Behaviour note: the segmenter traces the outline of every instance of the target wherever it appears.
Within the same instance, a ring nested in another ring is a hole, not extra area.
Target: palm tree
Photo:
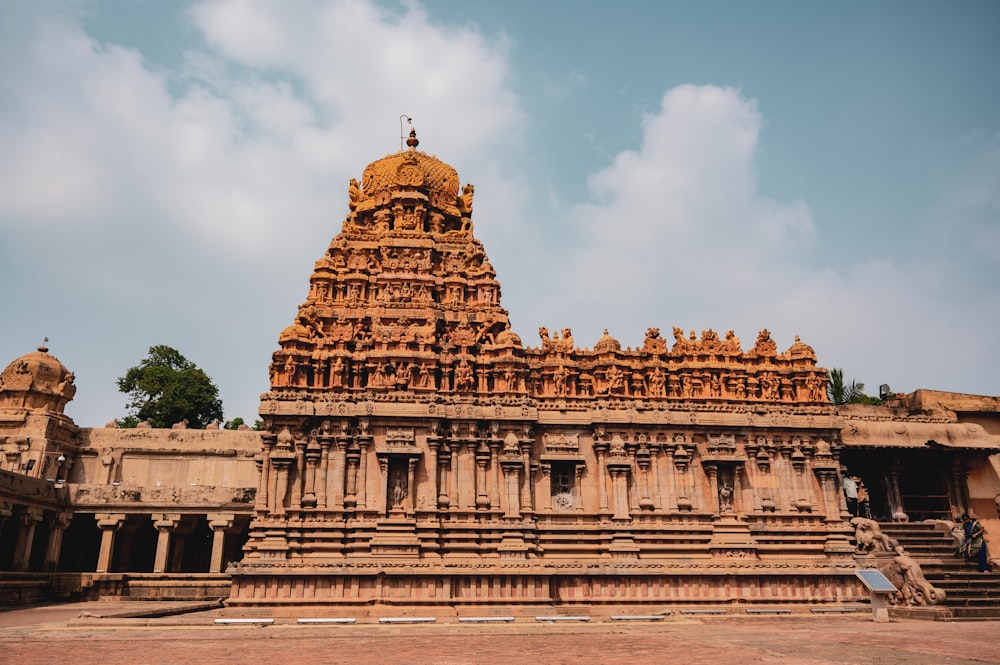
[[[859,402],[864,395],[864,384],[853,380],[849,384],[845,384],[843,372],[842,368],[835,368],[830,370],[827,390],[830,401],[836,405]]]

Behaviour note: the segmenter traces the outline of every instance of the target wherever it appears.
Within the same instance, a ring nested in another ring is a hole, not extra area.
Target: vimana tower
[[[734,332],[674,330],[670,340],[650,327],[640,348],[624,348],[607,333],[591,348],[577,347],[570,330],[539,330],[540,345],[527,348],[511,329],[495,272],[473,230],[473,185],[462,185],[455,168],[422,151],[412,131],[405,150],[374,161],[349,186],[349,215],[312,272],[307,296],[293,323],[282,332],[270,368],[270,391],[260,399],[264,426],[259,485],[245,557],[229,568],[234,580],[227,606],[245,612],[255,607],[333,613],[380,605],[431,613],[522,611],[555,604],[634,608],[701,602],[837,602],[859,600],[846,507],[839,483],[839,423],[825,391],[827,377],[812,348],[799,341],[781,352],[765,329],[746,350]]]

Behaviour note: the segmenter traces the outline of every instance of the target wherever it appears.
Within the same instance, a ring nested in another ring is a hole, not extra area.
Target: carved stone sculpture
[[[882,532],[878,522],[866,518],[856,517],[851,519],[851,523],[855,528],[856,551],[860,553],[880,552],[893,552],[899,543]]]
[[[897,587],[898,592],[889,600],[895,604],[916,605],[933,605],[945,601],[946,594],[944,590],[933,586],[927,581],[919,564],[906,553],[903,547],[897,546],[894,550],[896,555],[889,563],[882,566],[880,571]]]

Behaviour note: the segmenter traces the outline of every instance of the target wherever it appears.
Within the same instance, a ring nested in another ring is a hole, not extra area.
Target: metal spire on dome
[[[412,125],[412,118],[406,115],[407,114],[402,114],[399,119],[400,119],[400,149],[401,153],[404,149],[404,140],[408,146],[409,144],[409,140],[404,132],[403,125],[403,120],[406,120],[407,124]],[[411,130],[410,135],[415,141],[415,130]]]
[[[49,349],[48,350],[47,344],[49,340],[47,336],[43,338],[43,344],[38,347],[37,348],[38,351],[43,353],[47,353]]]

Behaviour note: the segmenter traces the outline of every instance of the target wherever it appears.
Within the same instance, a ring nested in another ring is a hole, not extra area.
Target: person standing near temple
[[[858,487],[857,483],[847,470],[846,468],[842,468],[842,486],[846,499],[848,511],[852,517],[858,517]]]
[[[980,572],[991,572],[991,567],[989,563],[987,547],[984,539],[985,529],[977,517],[970,514],[963,514],[962,517],[965,539],[958,551],[958,555],[964,555],[967,561],[976,560]]]
[[[853,479],[857,488],[857,506],[858,516],[863,517],[868,519],[872,519],[869,493],[864,483],[860,477],[855,476]]]

